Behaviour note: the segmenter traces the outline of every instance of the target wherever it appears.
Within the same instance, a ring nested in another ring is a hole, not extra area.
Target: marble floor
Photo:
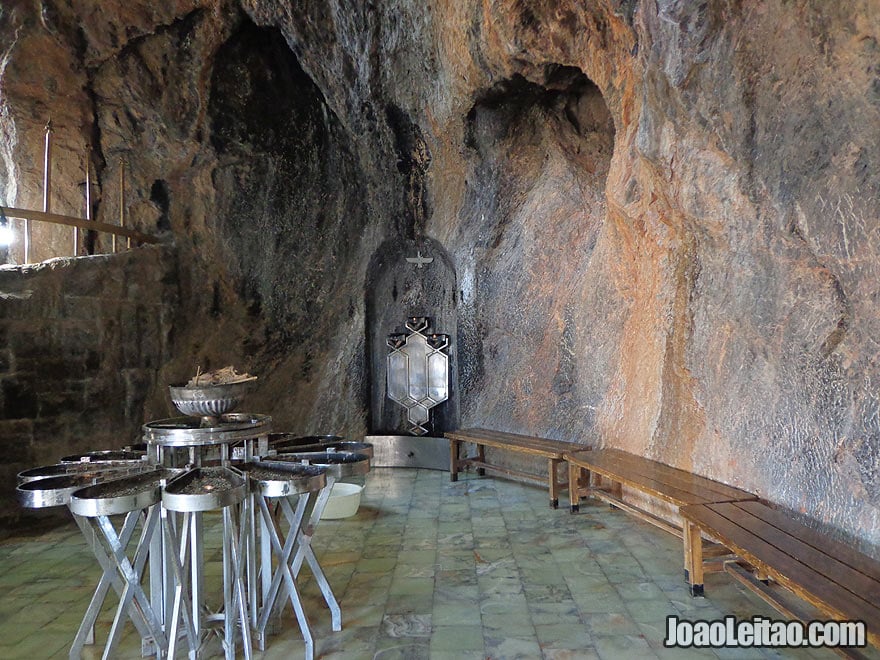
[[[667,615],[676,614],[688,619],[748,618],[755,614],[780,618],[770,607],[720,573],[706,576],[707,599],[691,599],[683,582],[680,540],[603,504],[585,501],[578,515],[548,508],[546,489],[511,481],[467,474],[450,484],[447,472],[378,468],[365,477],[362,505],[354,518],[323,521],[315,533],[315,551],[342,606],[343,631],[331,632],[329,612],[306,568],[301,576],[304,603],[315,631],[317,658],[376,659],[404,658],[461,659],[566,658],[614,660],[657,658],[837,658],[829,651],[773,649],[665,649],[663,643]],[[0,541],[0,659],[64,658],[100,573],[78,529],[72,522],[41,533],[15,536]],[[288,606],[281,628],[255,658],[303,658],[303,641]],[[128,623],[117,656],[139,658],[139,638]],[[107,608],[97,629],[98,640],[107,636],[111,615]],[[218,569],[210,551],[206,580],[218,578]],[[219,530],[219,516],[207,515],[206,528]],[[101,647],[87,647],[84,658],[100,657]]]

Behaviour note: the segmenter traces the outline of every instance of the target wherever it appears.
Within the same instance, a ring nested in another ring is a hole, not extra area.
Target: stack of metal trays
[[[349,477],[367,474],[370,469],[370,457],[364,454],[348,452],[298,452],[296,453],[285,453],[272,457],[272,461],[283,462],[289,462],[322,466],[326,467],[330,475],[334,476],[337,480]]]
[[[320,490],[326,486],[326,477],[327,467],[323,466],[277,461],[256,461],[236,464],[236,468],[245,473],[251,482],[253,490],[265,497],[282,497],[301,494]]]
[[[271,416],[246,413],[229,413],[219,416],[211,426],[203,426],[201,417],[183,417],[160,420],[148,423],[142,427],[144,440],[149,444],[178,447],[190,447],[210,445],[229,444],[242,440],[252,439],[260,435],[268,434],[271,430]]]
[[[159,502],[161,498],[161,491],[164,480],[174,477],[175,471],[162,468],[157,468],[149,471],[108,481],[76,490],[71,494],[69,505],[72,512],[77,515],[90,517],[120,514],[146,508]]]
[[[183,512],[194,512],[214,510],[242,502],[247,493],[247,480],[242,474],[228,467],[202,467],[188,470],[168,481],[162,494],[162,503],[169,510]]]

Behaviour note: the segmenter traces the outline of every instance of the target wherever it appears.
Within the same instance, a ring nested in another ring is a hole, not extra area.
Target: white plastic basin
[[[356,484],[338,482],[331,488],[331,493],[326,506],[321,516],[321,519],[340,519],[353,516],[357,512],[360,502],[363,487]]]

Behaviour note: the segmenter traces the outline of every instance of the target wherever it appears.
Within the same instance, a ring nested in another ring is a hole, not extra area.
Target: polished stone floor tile
[[[713,619],[732,614],[742,619],[757,614],[780,618],[773,610],[722,574],[706,575],[706,599],[692,599],[682,579],[682,541],[603,504],[585,500],[578,514],[549,509],[545,488],[465,473],[453,484],[444,471],[375,469],[361,480],[365,487],[357,516],[320,523],[312,545],[342,608],[343,630],[333,633],[327,606],[306,565],[297,581],[314,634],[316,658],[355,660],[413,659],[448,660],[614,660],[664,658],[832,658],[831,652],[782,649],[667,649],[663,645],[667,616],[672,614],[693,619]],[[71,642],[101,573],[73,521],[55,528],[0,540],[0,659],[66,658]],[[264,651],[255,650],[255,660],[303,658],[303,639],[288,603]],[[216,586],[222,574],[219,556],[220,523],[217,515],[205,515],[207,565],[204,580]],[[140,657],[140,637],[128,622],[116,656],[123,659]],[[102,611],[96,631],[99,641],[106,639],[117,600],[112,594]],[[99,658],[101,645],[85,648],[84,659]]]

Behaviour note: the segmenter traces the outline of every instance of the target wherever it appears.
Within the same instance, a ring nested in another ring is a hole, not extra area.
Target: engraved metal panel
[[[448,355],[443,352],[449,345],[449,336],[429,332],[430,322],[427,317],[410,317],[405,324],[409,334],[394,334],[387,336],[387,344],[392,350],[387,359],[387,390],[389,398],[407,408],[407,419],[412,425],[410,431],[417,436],[428,433],[424,426],[430,419],[430,409],[448,399]]]

